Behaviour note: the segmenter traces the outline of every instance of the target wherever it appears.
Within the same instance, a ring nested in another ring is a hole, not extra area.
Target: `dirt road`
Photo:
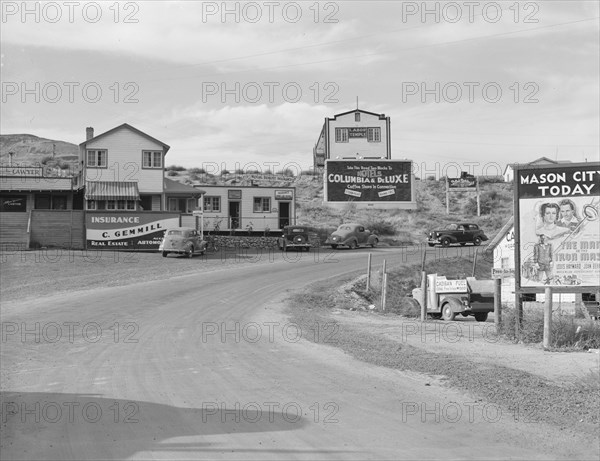
[[[2,434],[1,445],[2,459],[445,459],[595,459],[595,448],[572,437],[566,439],[553,427],[528,424],[510,414],[418,376],[358,362],[326,344],[335,332],[323,324],[302,332],[282,315],[282,288],[303,286],[313,281],[363,268],[366,252],[339,252],[335,259],[315,261],[313,254],[301,254],[299,261],[267,260],[169,279],[3,303],[2,308]],[[384,257],[393,262],[394,249],[373,250],[375,264]],[[305,335],[320,335],[318,345],[304,340]]]

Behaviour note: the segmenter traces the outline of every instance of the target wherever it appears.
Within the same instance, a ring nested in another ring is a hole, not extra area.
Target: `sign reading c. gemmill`
[[[523,166],[515,168],[516,198],[516,219],[519,240],[517,268],[520,288],[532,288],[548,286],[564,290],[591,287],[597,288],[600,280],[600,163],[581,163],[530,167]]]
[[[139,213],[135,212],[111,212],[89,211],[86,214],[86,237],[87,249],[105,249],[140,250],[144,249],[151,250],[158,249],[165,230],[172,227],[178,227],[180,222],[180,214],[158,212],[154,213],[150,212]]]
[[[349,201],[364,202],[412,202],[412,162],[408,161],[379,160],[327,160],[325,170],[326,202],[345,202]]]

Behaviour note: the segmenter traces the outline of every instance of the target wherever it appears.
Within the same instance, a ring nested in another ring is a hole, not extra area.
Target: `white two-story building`
[[[338,114],[331,118],[326,118],[320,134],[313,151],[313,160],[315,170],[323,167],[327,159],[391,159],[391,151],[390,117],[358,109]]]

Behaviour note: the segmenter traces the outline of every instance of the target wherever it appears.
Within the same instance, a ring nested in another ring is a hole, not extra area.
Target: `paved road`
[[[432,383],[429,387],[421,377],[356,362],[328,345],[311,343],[299,337],[309,335],[332,335],[326,324],[313,331],[300,331],[282,316],[280,302],[282,287],[295,287],[365,267],[367,250],[337,252],[335,257],[312,253],[290,254],[287,261],[262,259],[253,264],[162,281],[88,291],[26,302],[2,304],[2,459],[467,459],[553,459],[558,455],[524,447],[537,435],[536,429],[504,418],[495,423],[494,415],[467,417],[465,404],[473,400]],[[385,257],[389,265],[408,256],[391,249],[374,249],[374,264],[378,266]],[[448,403],[455,402],[465,411],[458,419]],[[419,262],[421,256],[417,251],[407,257]]]

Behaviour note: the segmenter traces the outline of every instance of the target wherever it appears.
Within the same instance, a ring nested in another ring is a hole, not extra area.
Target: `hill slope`
[[[5,135],[0,135],[0,163],[6,165],[10,163],[9,152],[14,152],[12,160],[13,164],[26,165],[45,165],[60,166],[65,169],[77,165],[79,151],[79,147],[74,144],[62,141],[47,139],[28,134],[9,134]]]

